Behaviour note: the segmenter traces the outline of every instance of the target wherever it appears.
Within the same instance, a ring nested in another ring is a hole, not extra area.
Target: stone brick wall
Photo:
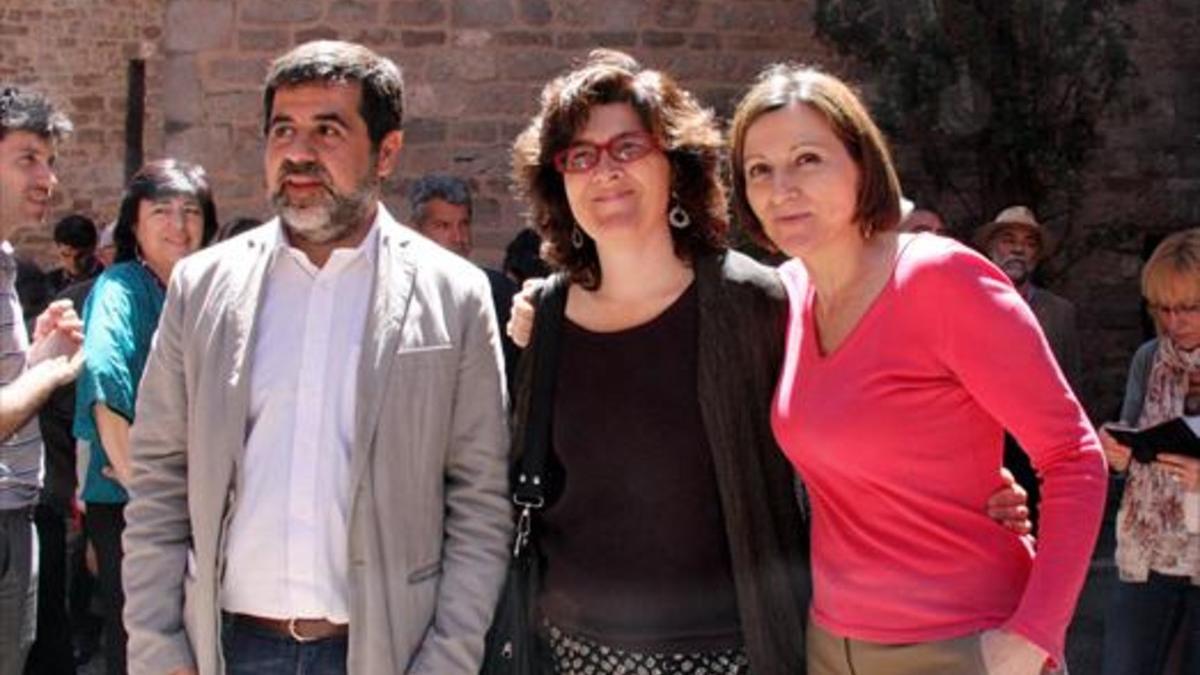
[[[1127,82],[1126,97],[1115,102],[1100,129],[1101,141],[1084,174],[1087,195],[1075,218],[1077,229],[1070,237],[1079,241],[1100,227],[1113,227],[1127,238],[1123,243],[1105,242],[1065,268],[1062,255],[1050,261],[1055,270],[1051,288],[1076,303],[1084,352],[1084,400],[1095,420],[1110,419],[1118,413],[1130,358],[1144,336],[1145,319],[1140,301],[1139,276],[1147,248],[1168,232],[1200,226],[1200,89],[1196,86],[1200,63],[1200,43],[1194,37],[1200,29],[1200,3],[1171,0],[1138,0],[1125,14],[1136,35],[1128,45],[1137,73]],[[916,158],[900,146],[897,153],[905,189],[918,196],[927,194]],[[961,234],[975,227],[953,195],[944,195],[934,205]],[[1053,235],[1062,235],[1062,221],[1049,211],[1043,214]]]
[[[404,68],[408,94],[406,146],[398,173],[386,188],[387,200],[398,217],[407,218],[403,191],[413,178],[434,170],[468,178],[476,194],[476,252],[479,262],[497,264],[504,245],[522,224],[522,208],[508,194],[508,146],[535,110],[540,85],[597,45],[618,48],[670,73],[724,115],[754,74],[766,64],[783,59],[820,62],[835,72],[851,72],[812,39],[811,3],[804,0],[108,0],[6,0],[0,7],[0,77],[43,87],[67,107],[81,131],[63,151],[58,215],[80,209],[106,221],[114,215],[122,179],[126,63],[131,57],[148,59],[147,159],[167,154],[200,162],[213,175],[221,220],[240,215],[266,215],[261,163],[261,81],[269,60],[293,45],[316,37],[359,41],[395,59]],[[1194,85],[1200,65],[1200,4],[1175,0],[1140,0],[1129,13],[1138,35],[1131,48],[1139,71],[1132,106],[1113,115],[1104,127],[1105,141],[1087,178],[1092,192],[1080,222],[1122,221],[1143,233],[1121,247],[1088,255],[1054,286],[1079,305],[1087,352],[1086,397],[1094,414],[1107,418],[1119,400],[1127,360],[1142,335],[1136,279],[1146,238],[1200,223],[1200,89]],[[19,232],[17,246],[44,259],[46,232]],[[946,215],[964,230],[971,224],[945,203]],[[896,148],[902,169],[916,165],[905,148]],[[921,177],[906,169],[905,184],[919,192]],[[867,93],[871,92],[870,73],[860,72]]]
[[[1105,145],[1096,153],[1088,179],[1088,200],[1083,209],[1082,223],[1099,223],[1115,220],[1142,234],[1111,250],[1097,250],[1074,266],[1058,290],[1078,304],[1085,348],[1086,384],[1092,414],[1106,420],[1118,414],[1130,358],[1142,340],[1146,320],[1141,306],[1139,284],[1141,265],[1151,246],[1167,233],[1200,225],[1200,67],[1200,43],[1194,38],[1200,30],[1200,3],[1168,0],[1151,2],[1141,0],[1130,20],[1138,36],[1130,48],[1138,72],[1131,86],[1132,104],[1112,115],[1102,129]]]
[[[161,0],[5,0],[0,3],[0,82],[14,82],[40,88],[68,112],[77,129],[74,138],[60,148],[59,165],[60,186],[52,219],[76,211],[104,220],[112,218],[124,183],[125,128],[128,61],[134,58],[147,60],[147,108],[144,141],[148,158],[161,153],[163,137],[162,109],[155,103],[161,99],[161,73],[159,51],[163,33]],[[44,263],[49,261],[49,227],[17,232],[12,240],[20,250]]]
[[[167,0],[164,46],[167,75],[164,102],[167,152],[197,160],[214,172],[222,216],[265,213],[261,176],[260,85],[268,61],[288,47],[311,38],[337,38],[361,42],[395,59],[404,68],[407,90],[406,144],[398,173],[386,190],[395,214],[405,218],[404,191],[411,179],[434,170],[468,178],[476,196],[475,257],[494,265],[521,222],[521,208],[508,196],[508,145],[535,110],[540,86],[594,46],[622,48],[677,75],[708,103],[725,111],[741,87],[765,64],[785,57],[815,57],[805,2],[721,2],[701,0],[561,0],[234,0]]]

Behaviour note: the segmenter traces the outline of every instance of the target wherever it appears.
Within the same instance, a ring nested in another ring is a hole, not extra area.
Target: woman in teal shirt
[[[125,674],[125,632],[122,625],[123,592],[121,586],[121,535],[124,525],[123,511],[130,472],[129,431],[133,418],[137,389],[164,302],[165,286],[177,261],[212,240],[218,226],[211,191],[203,168],[173,159],[149,163],[133,177],[122,200],[113,238],[117,248],[115,264],[99,276],[83,308],[85,364],[77,384],[74,430],[76,437],[90,443],[90,456],[81,494],[87,508],[85,526],[98,558],[100,592],[105,604],[105,642],[106,672],[113,675]]]

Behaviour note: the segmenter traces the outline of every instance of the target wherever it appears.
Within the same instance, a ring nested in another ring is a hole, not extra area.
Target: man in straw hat
[[[1050,248],[1048,235],[1029,208],[1024,206],[1011,206],[1000,212],[993,221],[979,228],[975,237],[976,246],[1004,271],[1026,300],[1037,317],[1055,356],[1072,386],[1077,389],[1081,365],[1075,306],[1070,301],[1034,284],[1033,279],[1037,267]]]
[[[978,228],[975,237],[975,245],[1003,270],[1031,307],[1063,372],[1073,389],[1078,391],[1081,368],[1080,344],[1077,330],[1075,306],[1070,301],[1034,284],[1033,277],[1038,265],[1050,248],[1046,232],[1029,207],[1017,205],[1002,210],[993,221]],[[1027,458],[1009,435],[1006,439],[1005,464],[1015,475],[1019,483],[1028,491],[1031,518],[1036,528],[1039,487],[1036,475]]]

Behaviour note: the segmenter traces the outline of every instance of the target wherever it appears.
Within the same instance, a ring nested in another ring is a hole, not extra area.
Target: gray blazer
[[[506,493],[507,436],[500,346],[488,284],[481,270],[397,224],[382,208],[375,283],[358,368],[358,401],[350,471],[349,558],[350,613],[348,672],[365,674],[426,673],[441,675],[478,672],[484,640],[505,571],[512,519]],[[141,386],[131,438],[134,474],[126,515],[124,577],[130,673],[159,675],[193,663],[202,674],[221,674],[219,589],[224,567],[225,532],[241,491],[239,464],[244,453],[255,316],[271,251],[264,227],[190,256],[177,265]]]

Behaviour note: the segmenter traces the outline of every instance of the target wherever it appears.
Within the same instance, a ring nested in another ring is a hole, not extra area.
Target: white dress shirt
[[[348,553],[349,466],[354,433],[357,369],[373,282],[379,235],[379,215],[359,247],[336,249],[323,267],[317,268],[298,250],[290,246],[278,220],[266,226],[275,228],[276,246],[268,267],[257,315],[249,365],[250,405],[245,457],[241,469],[241,491],[229,528],[220,605],[227,611],[274,618],[322,618],[337,623],[349,622],[347,571]]]

